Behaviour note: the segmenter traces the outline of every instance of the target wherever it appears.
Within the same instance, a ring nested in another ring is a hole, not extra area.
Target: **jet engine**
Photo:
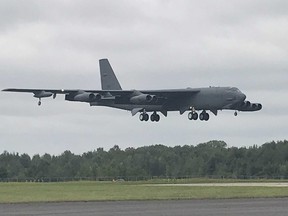
[[[49,97],[53,95],[53,93],[45,91],[41,91],[39,92],[35,92],[34,95],[35,98],[40,98]]]
[[[155,95],[143,94],[139,94],[141,95],[134,96],[130,98],[130,102],[134,104],[140,104],[149,103],[156,100],[156,96]]]
[[[241,105],[239,109],[239,111],[257,111],[262,109],[262,105],[259,103],[252,103],[248,101],[244,101]]]
[[[74,96],[74,100],[76,101],[85,102],[89,102],[100,101],[102,97],[100,94],[88,93],[89,92],[85,92],[78,94]]]

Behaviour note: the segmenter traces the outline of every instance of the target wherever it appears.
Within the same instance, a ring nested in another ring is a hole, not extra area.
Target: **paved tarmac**
[[[200,183],[174,184],[151,184],[150,186],[156,187],[163,186],[168,187],[166,186],[175,187],[288,187],[288,182],[239,182],[235,183]],[[146,185],[147,187],[147,184]]]
[[[62,216],[89,216],[93,215],[106,216],[149,216],[192,216],[190,215],[197,216],[241,216],[245,215],[254,216],[282,216],[287,215],[288,209],[288,198],[269,198],[265,199],[231,199],[209,200],[190,200],[168,201],[127,201],[105,202],[74,202],[52,203],[38,203],[16,204],[0,204],[0,215],[3,216],[36,216],[49,216],[53,215]]]

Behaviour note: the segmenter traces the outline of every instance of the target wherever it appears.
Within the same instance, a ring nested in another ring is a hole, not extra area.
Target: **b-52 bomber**
[[[11,88],[5,89],[2,91],[11,92],[33,93],[35,98],[39,98],[38,105],[41,106],[41,98],[50,97],[55,98],[57,94],[64,94],[67,101],[85,102],[90,104],[90,106],[104,106],[131,111],[132,115],[133,116],[140,112],[139,117],[140,121],[149,121],[149,114],[151,111],[150,120],[153,122],[157,122],[161,119],[158,113],[162,113],[166,118],[168,111],[179,111],[181,115],[189,110],[188,117],[189,120],[194,120],[209,121],[209,111],[216,115],[219,110],[231,110],[235,111],[233,115],[237,116],[237,111],[257,111],[262,109],[262,105],[259,103],[252,103],[246,100],[246,95],[241,92],[237,87],[215,87],[195,88],[177,89],[155,90],[122,90],[121,86],[107,58],[99,60],[100,68],[101,84],[102,90],[56,89],[27,89]],[[196,112],[200,110],[200,114]]]

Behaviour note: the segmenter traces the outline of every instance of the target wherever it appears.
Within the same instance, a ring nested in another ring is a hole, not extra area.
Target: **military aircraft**
[[[140,121],[148,121],[149,117],[148,113],[152,112],[149,119],[153,122],[157,122],[160,120],[160,116],[157,112],[162,113],[166,118],[168,111],[179,111],[181,115],[189,110],[188,117],[189,120],[197,120],[198,118],[202,121],[209,121],[209,115],[207,111],[211,111],[216,116],[219,110],[235,110],[234,115],[237,116],[237,111],[257,111],[262,109],[262,105],[259,103],[252,103],[246,100],[246,95],[241,92],[237,87],[215,87],[195,88],[177,89],[155,90],[122,90],[121,86],[108,60],[109,59],[100,59],[99,62],[100,67],[101,83],[102,90],[84,90],[74,89],[70,90],[66,89],[26,89],[10,88],[2,90],[8,92],[18,92],[33,93],[35,98],[39,99],[38,105],[41,106],[41,98],[52,97],[55,99],[57,94],[64,94],[67,101],[85,102],[90,104],[90,106],[106,106],[131,111],[132,115],[133,116],[140,112],[139,117]],[[201,111],[202,112],[198,115],[197,111]]]

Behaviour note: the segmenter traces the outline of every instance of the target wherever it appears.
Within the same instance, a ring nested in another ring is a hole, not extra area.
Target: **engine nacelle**
[[[85,102],[92,102],[101,100],[102,96],[99,94],[97,94],[84,92],[79,94],[78,94],[74,96],[74,100],[76,101]]]
[[[134,96],[130,98],[130,102],[134,104],[142,104],[149,103],[156,100],[156,96],[155,95],[143,94],[139,94],[141,95]]]
[[[248,101],[244,101],[241,105],[239,109],[239,111],[257,111],[262,109],[262,105],[259,103],[252,103]]]
[[[241,107],[245,108],[243,107],[250,107],[251,103],[250,101],[244,101],[241,106]]]
[[[54,94],[53,93],[44,91],[39,91],[41,92],[35,92],[34,95],[35,98],[39,98],[50,97]]]
[[[102,95],[98,94],[94,95],[95,97],[94,96],[94,101],[100,101],[102,99]]]

